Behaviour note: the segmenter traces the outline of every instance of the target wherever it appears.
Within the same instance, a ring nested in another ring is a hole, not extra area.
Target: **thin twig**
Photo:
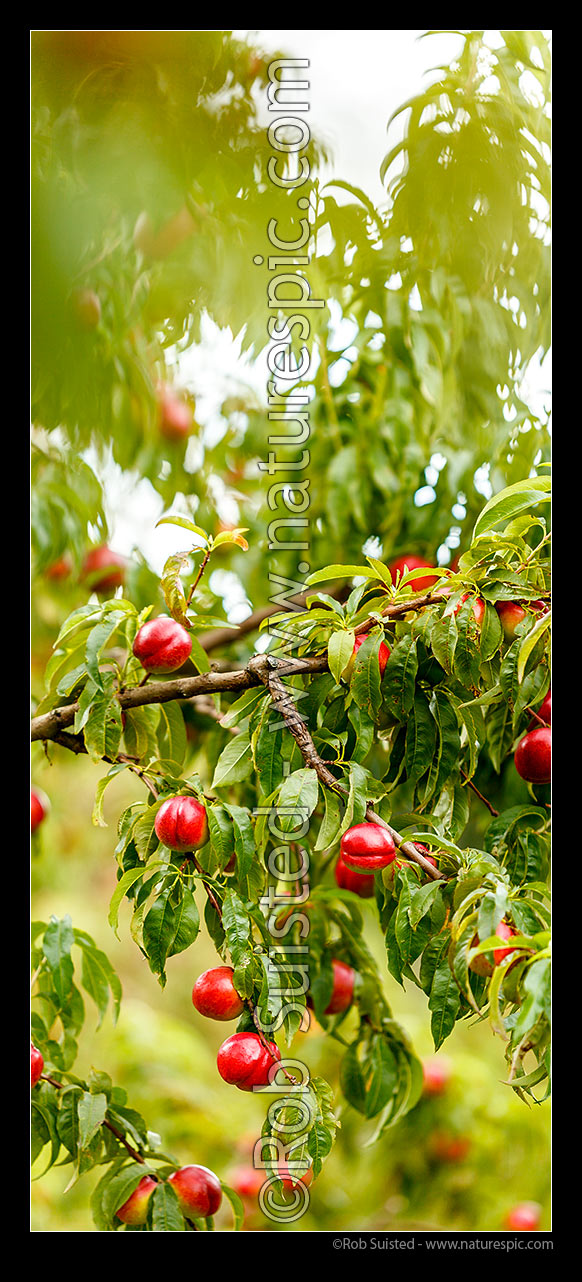
[[[473,791],[485,805],[494,817],[498,817],[499,811],[495,809],[485,796],[480,792],[472,780],[468,778],[465,772],[460,767],[460,773]]]

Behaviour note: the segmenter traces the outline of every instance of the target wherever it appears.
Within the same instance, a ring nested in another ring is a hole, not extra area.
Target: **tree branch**
[[[190,699],[198,695],[219,694],[223,692],[240,692],[262,683],[252,658],[244,669],[224,672],[214,671],[167,681],[149,682],[147,686],[139,686],[120,692],[117,696],[122,709],[172,701],[176,699]],[[33,719],[31,726],[31,741],[53,740],[77,752],[82,751],[79,737],[75,738],[74,744],[69,742],[69,736],[61,737],[63,731],[73,724],[78,710],[78,703],[57,708]],[[448,589],[409,598],[387,606],[381,613],[383,618],[393,618],[438,602],[446,598]],[[326,671],[328,667],[326,654],[284,660],[283,673],[311,674]],[[357,636],[373,627],[376,620],[368,616],[355,630]],[[259,614],[266,618],[276,611],[269,606],[265,612],[259,612],[246,621],[248,632],[252,618],[255,626]],[[214,633],[205,634],[207,638],[214,636],[214,644],[220,644],[216,639],[218,632],[224,634],[230,630],[218,630]]]
[[[324,786],[342,795],[348,795],[348,788],[334,776],[327,763],[320,757],[307,727],[298,713],[292,697],[286,690],[279,674],[285,670],[285,664],[281,664],[272,656],[254,656],[249,665],[258,675],[267,688],[276,708],[296,741],[307,766],[313,769]],[[396,845],[432,879],[440,879],[444,876],[418,851],[413,843],[407,841],[368,805],[366,809],[366,819],[387,829]]]

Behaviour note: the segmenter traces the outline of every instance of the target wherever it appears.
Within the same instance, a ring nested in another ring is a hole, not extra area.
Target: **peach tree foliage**
[[[267,479],[258,469],[272,427],[248,389],[223,401],[224,436],[211,447],[199,428],[195,466],[183,446],[161,442],[156,429],[156,384],[171,376],[171,353],[199,341],[204,310],[257,353],[266,341],[261,277],[249,273],[249,247],[263,249],[268,218],[285,215],[286,199],[266,181],[267,136],[259,127],[248,48],[222,32],[164,33],[160,45],[116,48],[71,39],[87,33],[42,33],[36,37],[33,163],[33,481],[33,543],[37,576],[67,549],[79,567],[90,528],[107,539],[106,503],[85,446],[150,480],[184,535],[185,552],[169,559],[160,581],[136,554],[122,590],[108,599],[88,597],[76,581],[50,589],[63,617],[35,709],[38,719],[66,709],[42,738],[48,752],[83,751],[107,769],[97,785],[93,822],[103,824],[103,795],[109,780],[130,769],[144,781],[143,800],[120,815],[115,843],[119,882],[108,912],[113,929],[124,896],[133,904],[132,936],[164,987],[167,961],[207,931],[247,1005],[237,1030],[282,1016],[278,1040],[298,1055],[305,999],[292,948],[306,941],[314,1013],[338,1047],[342,1096],[381,1133],[418,1102],[423,1074],[406,1032],[392,1017],[378,969],[362,937],[363,912],[373,911],[386,942],[386,967],[395,981],[424,990],[436,1049],[460,1019],[487,1018],[507,1049],[508,1083],[526,1099],[547,1091],[549,1056],[548,789],[519,782],[512,753],[549,688],[549,616],[529,606],[549,597],[547,426],[520,397],[523,374],[534,353],[547,350],[548,251],[544,207],[533,193],[548,194],[547,139],[548,52],[540,33],[504,32],[501,47],[487,51],[480,31],[466,34],[458,62],[412,104],[405,137],[384,161],[390,204],[376,211],[364,194],[344,183],[354,201],[342,205],[314,179],[310,192],[312,233],[330,233],[309,267],[314,290],[328,305],[310,318],[318,365],[310,377],[310,574],[301,601],[288,599],[263,625],[273,636],[263,668],[251,665],[252,640],[237,630],[217,648],[227,671],[212,671],[207,638],[226,623],[221,597],[207,577],[216,565],[235,568],[255,609],[265,606],[268,571],[295,587],[296,555],[266,552]],[[72,948],[81,950],[81,983],[104,1015],[109,992],[117,1009],[121,987],[104,954],[66,919],[34,927],[35,1041],[45,1059],[45,1078],[34,1090],[34,1151],[72,1163],[75,1175],[104,1166],[93,1209],[99,1230],[120,1228],[114,1215],[151,1164],[161,1178],[145,1229],[188,1229],[165,1178],[175,1167],[105,1073],[81,1083],[72,1073],[84,1002],[73,978]],[[394,827],[401,841],[422,841],[438,858],[436,878],[410,857],[377,874],[370,910],[332,877],[341,835],[372,812]],[[189,628],[194,643],[185,686],[160,694],[131,652],[139,625],[162,608]],[[285,888],[268,866],[276,845],[264,811],[301,803],[310,831],[294,842],[292,820],[280,819],[297,858],[308,850],[307,940],[275,894]],[[153,823],[164,798],[185,791],[205,802],[210,841],[192,860],[160,846]],[[333,1144],[336,1122],[330,1084],[311,1080],[311,1121],[294,1156],[318,1173]],[[415,552],[433,561],[447,538],[464,553],[425,601],[410,575],[394,583],[386,564],[399,552]],[[197,231],[166,254],[148,255],[135,243],[135,222],[144,209],[159,230],[185,205]],[[332,985],[331,954],[357,970],[357,1031],[346,1045],[342,1016],[325,1016]],[[470,969],[505,919],[513,923],[512,954],[487,977]],[[102,318],[90,333],[75,328],[70,301],[79,285],[98,292]],[[217,535],[217,476],[238,502],[240,529]],[[506,639],[495,604],[519,601],[526,611],[513,639]],[[268,677],[281,666],[282,681],[307,734],[280,710]],[[413,503],[433,454],[441,458],[431,504]],[[485,505],[475,475],[487,464],[493,496]],[[353,325],[344,350],[335,337],[339,316]],[[542,105],[522,87],[525,71],[537,79]],[[391,653],[381,680],[377,653],[384,638]],[[358,627],[368,633],[347,673]],[[471,611],[476,596],[486,603],[480,626]]]

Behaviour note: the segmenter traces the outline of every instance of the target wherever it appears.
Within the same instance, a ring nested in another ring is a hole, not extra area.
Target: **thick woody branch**
[[[262,683],[253,670],[251,661],[246,668],[233,672],[211,672],[169,681],[156,681],[121,692],[117,696],[122,709],[128,709],[155,703],[164,703],[179,699],[190,699],[198,695],[219,694],[223,692],[242,692],[251,687]],[[31,737],[33,741],[49,739],[55,739],[74,722],[78,707],[77,702],[53,710],[34,719],[31,724]],[[287,666],[289,671],[308,674],[326,671],[328,658],[324,655],[290,661]]]

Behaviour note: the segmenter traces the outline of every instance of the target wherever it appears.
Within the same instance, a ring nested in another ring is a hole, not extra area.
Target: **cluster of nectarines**
[[[180,1210],[187,1219],[207,1218],[213,1216],[220,1207],[222,1199],[222,1187],[216,1175],[206,1167],[198,1165],[188,1165],[172,1173],[167,1179],[176,1194]],[[117,1218],[125,1224],[133,1226],[143,1225],[147,1218],[149,1202],[158,1184],[158,1180],[146,1174],[140,1181],[136,1189],[116,1212]]]

